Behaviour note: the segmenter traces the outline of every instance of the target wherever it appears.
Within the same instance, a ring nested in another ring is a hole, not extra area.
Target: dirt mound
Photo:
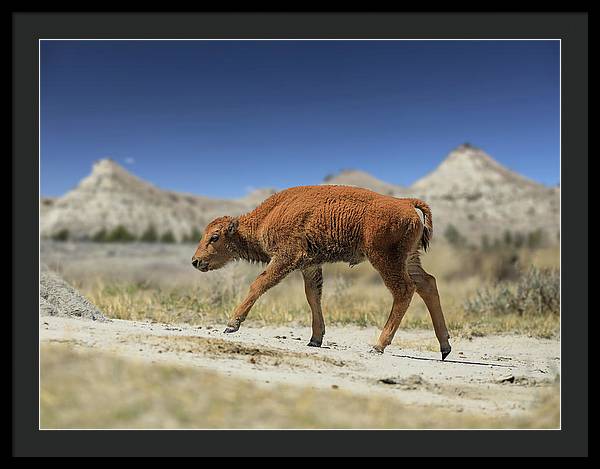
[[[46,266],[42,265],[40,276],[40,314],[43,316],[71,316],[103,321],[107,319],[93,304],[67,283],[56,273],[48,269]]]

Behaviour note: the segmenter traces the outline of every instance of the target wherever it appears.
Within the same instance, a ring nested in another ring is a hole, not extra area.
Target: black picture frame
[[[588,57],[588,14],[584,12],[560,13],[424,13],[417,12],[339,13],[230,13],[208,12],[154,13],[51,13],[17,12],[12,14],[12,167],[12,301],[11,332],[12,375],[12,453],[16,456],[259,456],[585,456],[588,452]],[[561,87],[561,205],[562,209],[561,246],[561,339],[562,349],[561,430],[546,430],[426,431],[406,430],[364,431],[360,430],[292,431],[38,431],[38,312],[39,262],[38,83],[38,40],[45,38],[120,38],[271,38],[372,39],[393,38],[418,39],[560,39],[562,64]]]

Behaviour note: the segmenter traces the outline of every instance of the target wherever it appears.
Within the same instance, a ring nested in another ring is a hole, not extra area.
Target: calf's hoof
[[[379,346],[373,346],[369,351],[369,353],[374,354],[380,355],[384,353],[384,349]]]
[[[443,362],[447,356],[451,353],[451,348],[449,344],[447,347],[441,348],[441,352],[442,360]]]
[[[321,341],[314,339],[311,338],[307,346],[314,347],[321,347],[322,343],[322,339]]]
[[[239,324],[237,325],[227,325],[227,326],[223,332],[226,333],[233,333],[239,330]]]

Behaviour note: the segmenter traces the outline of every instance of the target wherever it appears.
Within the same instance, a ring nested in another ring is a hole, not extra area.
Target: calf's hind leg
[[[380,258],[369,259],[373,265],[382,277],[384,283],[393,295],[393,303],[391,311],[387,321],[383,328],[377,343],[373,348],[373,352],[383,353],[384,349],[392,342],[394,336],[409,305],[415,290],[415,286],[406,269],[405,259],[401,259],[397,262],[391,263],[384,257]]]
[[[441,305],[435,277],[428,273],[422,268],[418,254],[415,254],[409,259],[408,266],[409,275],[416,285],[416,291],[425,303],[430,314],[433,324],[436,336],[440,344],[440,349],[443,361],[451,352],[451,347],[449,343],[449,333],[445,321]]]
[[[321,266],[316,266],[302,270],[305,288],[305,292],[312,314],[312,336],[307,346],[320,347],[322,342],[325,331],[325,326],[321,306],[322,287],[323,279]]]

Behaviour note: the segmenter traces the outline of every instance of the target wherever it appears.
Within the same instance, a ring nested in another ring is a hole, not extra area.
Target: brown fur
[[[266,269],[252,284],[246,298],[233,313],[226,332],[237,331],[255,301],[265,292],[294,270],[302,270],[306,294],[313,316],[313,334],[309,345],[321,346],[325,328],[320,305],[322,285],[321,264],[342,261],[354,265],[368,259],[381,276],[393,297],[392,310],[374,350],[380,352],[390,343],[415,291],[423,298],[431,314],[436,334],[444,357],[450,352],[449,338],[440,304],[434,278],[422,269],[419,258],[419,249],[427,249],[433,230],[431,211],[426,203],[417,199],[401,199],[379,194],[366,189],[343,186],[326,185],[294,187],[272,195],[253,211],[238,217],[219,217],[208,225],[192,259],[195,266],[202,271],[218,269],[233,259],[267,263]],[[423,212],[423,223],[415,208]]]

